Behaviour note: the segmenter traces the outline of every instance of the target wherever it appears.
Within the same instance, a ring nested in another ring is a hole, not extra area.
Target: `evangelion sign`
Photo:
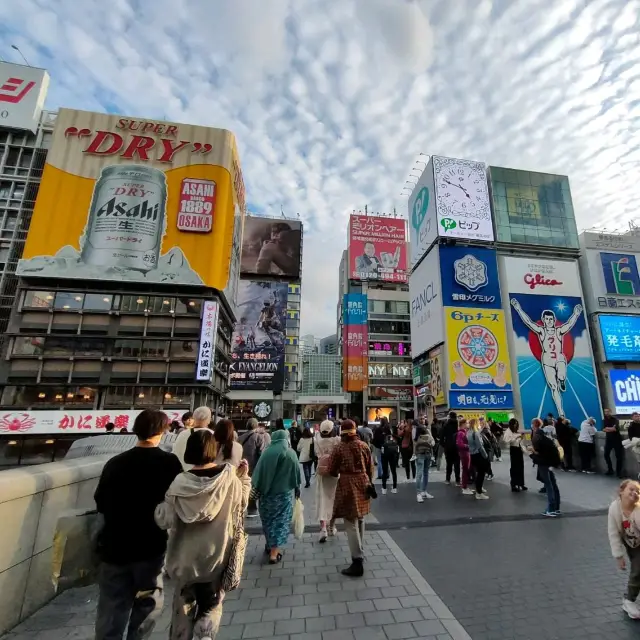
[[[134,119],[97,113],[60,109],[24,253],[17,274],[27,277],[52,277],[200,285],[224,289],[228,280],[236,211],[244,212],[244,187],[233,135],[226,130]]]

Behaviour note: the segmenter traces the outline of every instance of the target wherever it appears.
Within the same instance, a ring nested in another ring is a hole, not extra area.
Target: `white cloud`
[[[305,224],[302,331],[323,335],[334,332],[339,258],[345,245],[348,213],[367,204],[374,210],[406,210],[406,199],[399,196],[413,161],[419,152],[477,159],[491,164],[569,174],[580,228],[604,223],[614,229],[637,215],[640,107],[640,47],[636,36],[640,0],[519,0],[226,0],[84,1],[81,12],[75,0],[24,0],[0,5],[0,38],[18,45],[32,64],[48,68],[52,77],[47,108],[63,106],[113,111],[230,128],[238,137],[249,201],[260,213],[279,215],[281,206],[289,216],[299,212]],[[6,47],[2,57],[18,55]]]

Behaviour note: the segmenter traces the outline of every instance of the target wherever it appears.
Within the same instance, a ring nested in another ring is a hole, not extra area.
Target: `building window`
[[[44,351],[44,337],[16,337],[13,342],[12,355],[27,356],[35,356],[42,355]]]
[[[81,310],[83,305],[84,294],[77,292],[58,292],[55,296],[54,309],[71,310]]]
[[[25,295],[23,307],[26,308],[51,308],[53,305],[54,297],[54,293],[50,291],[34,290],[25,291]]]
[[[75,388],[70,388],[66,393],[64,402],[65,406],[86,406],[93,407],[96,394],[96,389],[89,387],[79,387]]]
[[[106,294],[85,294],[83,309],[88,310],[100,310],[107,311],[111,310],[114,296]]]
[[[113,355],[123,357],[133,357],[138,358],[141,356],[142,346],[142,340],[137,340],[117,339],[114,344]]]
[[[108,344],[106,340],[92,339],[85,339],[80,337],[75,340],[75,345],[74,350],[76,356],[85,356],[89,357],[91,356],[96,357],[107,355]]]
[[[399,315],[400,314],[408,315],[410,312],[409,306],[409,302],[407,301],[397,301],[396,304],[396,311]]]
[[[173,314],[175,311],[175,299],[168,297],[160,297],[154,296],[149,298],[148,306],[147,308],[149,312],[163,314]]]
[[[131,407],[133,404],[133,399],[134,387],[128,386],[122,386],[118,387],[111,387],[106,390],[105,398],[104,402],[105,406],[122,406]]]
[[[121,301],[120,309],[124,312],[144,312],[148,307],[148,296],[130,295],[123,295]]]
[[[199,317],[201,313],[202,304],[202,300],[198,299],[182,298],[178,298],[175,302],[175,313],[181,315],[194,315]]]
[[[135,392],[134,403],[135,406],[147,406],[151,405],[157,407],[161,405],[163,401],[163,389],[160,387],[137,387]]]
[[[166,358],[168,353],[168,345],[166,341],[148,340],[143,342],[142,353],[142,357],[157,358]]]
[[[71,356],[74,354],[75,340],[71,338],[61,338],[47,337],[45,341],[44,353],[47,355],[60,356]]]
[[[177,359],[194,360],[196,356],[198,348],[198,341],[185,341],[173,340],[170,344],[170,357],[173,359]]]
[[[190,406],[191,400],[191,392],[189,388],[185,387],[168,387],[163,390],[163,404],[165,407],[170,406],[179,406],[187,408]]]

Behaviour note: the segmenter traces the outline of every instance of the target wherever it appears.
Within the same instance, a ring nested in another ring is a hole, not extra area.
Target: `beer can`
[[[94,188],[90,210],[82,246],[81,259],[85,264],[136,270],[146,272],[157,268],[163,235],[165,231],[167,190],[165,173],[149,166],[133,165],[113,165],[104,167]]]

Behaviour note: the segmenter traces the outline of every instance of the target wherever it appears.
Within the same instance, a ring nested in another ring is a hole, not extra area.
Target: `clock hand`
[[[468,199],[471,199],[466,189],[460,185],[451,182],[446,179],[443,178],[444,181],[451,186],[455,186],[462,190],[464,190],[463,191]]]

